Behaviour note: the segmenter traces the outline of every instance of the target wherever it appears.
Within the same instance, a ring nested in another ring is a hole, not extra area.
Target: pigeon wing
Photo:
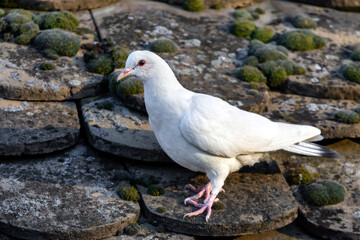
[[[320,130],[314,127],[308,126],[273,122],[266,118],[260,115],[245,111],[239,109],[218,98],[201,94],[195,94],[191,99],[190,107],[181,119],[180,128],[185,139],[193,145],[205,151],[214,155],[228,157],[234,157],[241,154],[247,154],[277,150],[288,147],[294,144],[314,137],[320,134]]]

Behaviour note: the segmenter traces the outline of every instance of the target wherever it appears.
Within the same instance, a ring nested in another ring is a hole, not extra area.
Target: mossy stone
[[[244,37],[249,36],[253,33],[256,28],[255,24],[252,22],[247,20],[239,19],[233,23],[233,24],[231,28],[232,33],[239,37]]]
[[[287,59],[287,56],[282,52],[277,50],[275,46],[265,45],[264,47],[260,48],[259,48],[255,51],[254,56],[256,56],[258,58],[259,62],[263,63],[265,62],[279,60],[283,60]]]
[[[215,210],[221,210],[225,208],[225,206],[222,202],[218,201],[216,202],[214,202],[213,206],[212,204],[212,209]]]
[[[39,32],[36,36],[33,41],[33,45],[39,50],[43,50],[46,55],[51,58],[55,54],[62,56],[68,56],[70,57],[76,55],[80,47],[80,41],[78,37],[71,33],[60,29],[50,29]]]
[[[281,35],[278,40],[278,44],[282,45],[291,50],[296,51],[305,51],[309,50],[322,48],[325,44],[325,41],[319,36],[307,30],[296,30],[298,31],[293,31],[287,32]]]
[[[360,61],[360,47],[359,49],[355,49],[352,53],[351,55],[351,59],[355,61]]]
[[[272,88],[277,88],[281,87],[284,81],[287,77],[286,71],[284,67],[285,66],[276,66],[271,72],[267,80],[267,84]]]
[[[22,9],[13,9],[11,10],[10,10],[8,14],[12,14],[15,13],[28,17],[31,21],[34,17],[34,15],[31,11]]]
[[[258,68],[250,66],[242,66],[244,67],[240,67],[236,75],[240,80],[248,82],[266,82],[266,78],[263,74]]]
[[[37,21],[41,29],[49,29],[58,28],[68,30],[73,30],[78,26],[79,26],[80,22],[76,15],[68,11],[58,11],[56,12],[51,12],[43,14],[42,13],[38,19],[37,17]]]
[[[360,84],[360,65],[349,65],[347,66],[346,66],[343,72],[343,75],[347,80]]]
[[[108,55],[101,55],[93,59],[92,59],[87,63],[87,67],[90,72],[106,75],[111,73],[113,70],[113,62],[110,56]]]
[[[252,34],[252,38],[255,39],[259,40],[265,43],[266,43],[272,40],[275,34],[275,32],[272,27],[267,26],[266,27],[258,28],[256,28],[254,32]]]
[[[163,187],[161,186],[156,185],[152,185],[147,188],[147,193],[154,196],[160,196],[166,193],[165,192],[165,191]]]
[[[355,124],[360,123],[360,113],[354,112],[356,111],[346,110],[341,110],[336,113],[335,114],[332,118],[334,120],[338,122],[349,124]]]
[[[248,56],[244,61],[244,65],[246,65],[256,67],[259,63],[259,59],[258,61],[257,57],[253,56]]]
[[[217,3],[212,5],[211,4],[210,8],[216,10],[220,10],[222,7],[220,3]]]
[[[316,182],[305,186],[302,190],[302,194],[304,198],[310,205],[317,206],[325,206],[335,204],[342,202],[345,198],[346,193],[345,189],[342,185],[335,181],[331,180],[320,180]]]
[[[24,23],[19,26],[18,33],[19,35],[16,37],[15,42],[18,44],[25,45],[30,43],[32,39],[39,31],[39,26],[32,21],[30,22]]]
[[[178,47],[175,42],[169,39],[160,39],[153,42],[152,43],[150,47],[152,51],[157,52],[161,52],[174,53],[178,51]]]
[[[140,196],[137,190],[137,189],[132,186],[120,186],[117,191],[117,193],[121,199],[128,201],[136,201],[140,200]]]
[[[130,223],[129,225],[124,228],[123,233],[130,236],[136,235],[141,229],[141,228],[138,223]]]
[[[250,12],[246,9],[241,8],[241,9],[236,10],[234,13],[234,17],[238,20],[253,20],[253,18]]]
[[[41,63],[39,67],[41,70],[51,70],[55,69],[55,65],[54,64],[50,62],[45,61]]]
[[[316,24],[311,18],[303,16],[297,16],[291,19],[291,21],[292,25],[297,28],[302,28],[302,29],[306,28],[307,29],[312,28],[316,28]]]
[[[313,178],[312,179],[312,174],[306,169],[302,167],[301,168],[293,169],[287,174],[286,178],[287,182],[291,185],[297,185],[308,184],[312,182]]]
[[[25,15],[21,15],[21,14],[17,12],[13,12],[6,15],[5,20],[6,20],[9,27],[10,27],[10,31],[13,33],[17,33],[18,30],[20,25],[24,23],[32,21],[29,17]]]
[[[6,14],[6,12],[2,9],[0,7],[0,18],[4,17]]]
[[[116,48],[112,50],[111,55],[113,61],[114,67],[115,69],[120,68],[124,68],[126,63],[126,60],[129,54],[129,52],[125,49],[121,47],[116,47]]]
[[[203,0],[186,0],[183,5],[183,8],[188,11],[197,12],[202,11],[204,7],[204,3]]]
[[[302,66],[296,64],[289,60],[278,60],[276,61],[270,61],[263,63],[257,65],[258,68],[263,72],[265,76],[269,77],[273,71],[277,66],[281,66],[284,67],[285,70],[287,75],[296,75],[303,74],[307,71],[301,67]]]

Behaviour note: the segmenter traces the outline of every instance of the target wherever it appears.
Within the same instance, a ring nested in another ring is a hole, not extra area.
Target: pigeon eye
[[[141,60],[138,62],[138,66],[144,66],[145,64],[145,60]]]

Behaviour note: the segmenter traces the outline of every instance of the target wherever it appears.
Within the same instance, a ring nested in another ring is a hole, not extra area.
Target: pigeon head
[[[132,75],[137,77],[140,81],[144,82],[157,77],[158,74],[164,70],[164,66],[166,65],[165,69],[168,68],[170,69],[166,62],[160,57],[154,53],[147,51],[134,51],[127,57],[126,65],[124,69],[118,77],[118,81],[124,78],[124,77]]]

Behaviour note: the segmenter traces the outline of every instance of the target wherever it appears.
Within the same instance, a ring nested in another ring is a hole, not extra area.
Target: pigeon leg
[[[208,182],[203,188],[199,189],[196,188],[190,184],[186,185],[185,188],[188,188],[197,193],[196,195],[189,197],[184,200],[184,202],[185,206],[188,202],[189,203],[197,207],[202,207],[203,205],[204,204],[199,204],[193,200],[197,200],[203,196],[205,192],[205,198],[204,202],[205,204],[208,200],[210,196],[210,192],[212,191],[212,186],[211,182]]]
[[[202,213],[206,210],[207,210],[207,213],[205,218],[206,222],[208,221],[211,215],[211,209],[214,202],[216,202],[216,198],[217,194],[215,194],[211,193],[209,198],[207,202],[204,204],[202,204],[202,206],[199,210],[189,213],[185,214],[184,217],[184,218],[189,217],[196,216]]]

